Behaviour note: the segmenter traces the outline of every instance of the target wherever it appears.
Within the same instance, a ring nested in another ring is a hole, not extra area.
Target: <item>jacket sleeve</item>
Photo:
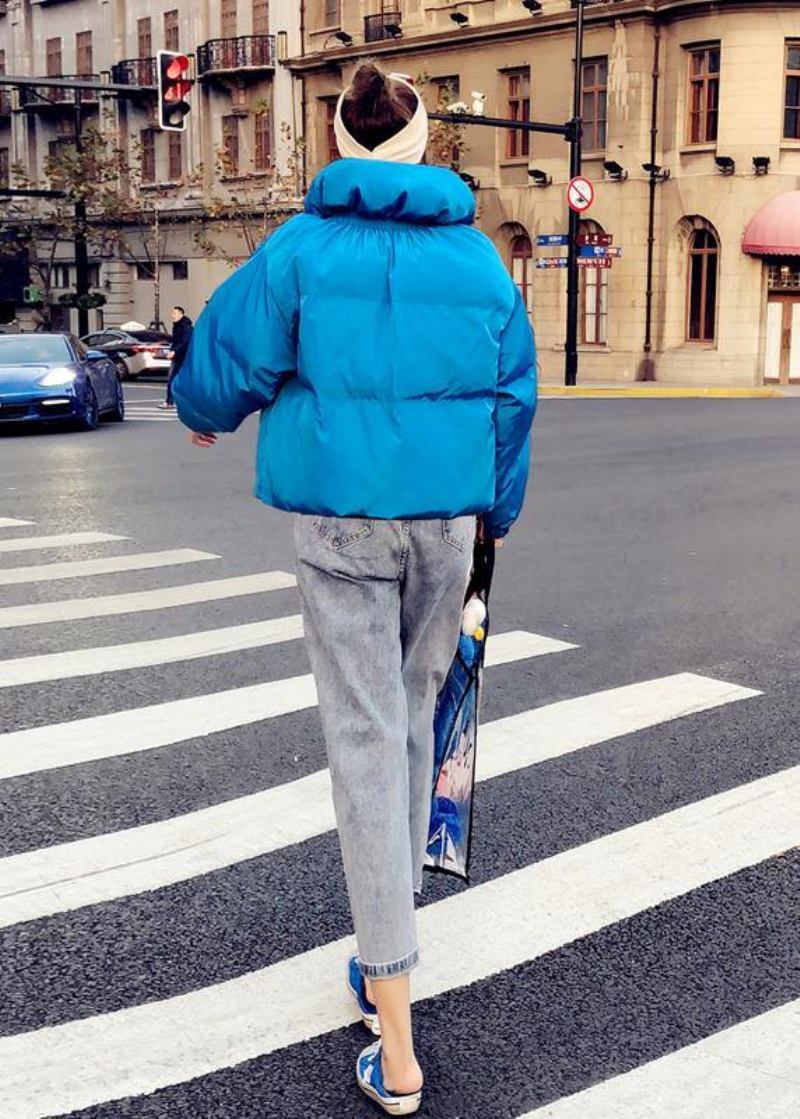
[[[521,296],[515,284],[514,308],[501,336],[500,346],[498,387],[494,417],[496,441],[496,495],[494,507],[483,517],[487,537],[498,539],[506,535],[521,512],[528,476],[530,452],[530,432],[536,406],[536,354],[534,337]]]
[[[215,291],[193,329],[186,357],[173,383],[173,393],[181,421],[195,432],[232,432],[252,412],[269,407],[296,367],[296,298],[291,263],[285,253],[273,251],[272,244],[281,240],[279,231]]]

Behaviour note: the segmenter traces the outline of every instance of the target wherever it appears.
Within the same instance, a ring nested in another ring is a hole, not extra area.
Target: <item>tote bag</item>
[[[473,558],[473,569],[465,601],[478,594],[488,606],[482,639],[461,634],[453,663],[438,697],[434,719],[435,752],[431,809],[425,869],[452,874],[468,882],[471,847],[476,755],[479,711],[486,643],[489,627],[488,601],[494,566],[494,541],[476,540]]]

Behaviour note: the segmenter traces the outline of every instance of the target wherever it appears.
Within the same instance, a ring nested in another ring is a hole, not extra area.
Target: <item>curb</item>
[[[540,397],[585,397],[625,399],[630,398],[763,398],[769,399],[782,398],[785,394],[778,389],[764,387],[740,388],[677,386],[665,386],[637,384],[627,386],[611,387],[540,385],[538,391]]]

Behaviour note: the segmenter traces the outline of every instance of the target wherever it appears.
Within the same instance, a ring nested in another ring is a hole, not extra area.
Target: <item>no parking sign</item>
[[[569,207],[574,211],[580,213],[586,212],[593,203],[595,195],[593,185],[590,180],[582,176],[578,176],[571,179],[567,187],[567,199]]]

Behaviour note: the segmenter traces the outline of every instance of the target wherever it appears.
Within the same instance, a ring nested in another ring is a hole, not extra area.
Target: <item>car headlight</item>
[[[77,377],[75,371],[65,367],[53,368],[40,378],[39,383],[42,387],[46,387],[61,386],[73,383]]]

